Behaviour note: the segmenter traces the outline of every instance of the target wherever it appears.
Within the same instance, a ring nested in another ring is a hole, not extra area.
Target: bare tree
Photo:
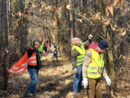
[[[2,42],[3,53],[2,57],[3,55],[2,60],[2,67],[1,65],[2,72],[2,76],[1,74],[2,80],[1,78],[2,81],[1,86],[3,90],[6,90],[7,88],[7,83],[8,85],[7,80],[8,82],[8,76],[6,68],[7,67],[6,64],[7,61],[6,60],[7,55],[6,54],[5,49],[9,48],[8,47],[8,33],[7,18],[7,11],[6,7],[7,9],[6,4],[6,0],[2,0],[2,22],[1,22],[3,26],[2,29],[2,33],[3,31],[2,35],[3,33],[2,37],[3,35]]]
[[[69,0],[69,3],[71,7],[70,12],[70,27],[71,37],[71,41],[73,39],[74,35],[74,18],[73,5],[74,0]]]

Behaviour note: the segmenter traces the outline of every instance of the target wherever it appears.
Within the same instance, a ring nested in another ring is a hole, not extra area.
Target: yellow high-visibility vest
[[[80,47],[75,45],[73,45],[71,51],[73,51],[73,49],[76,49],[79,53],[81,55],[77,56],[76,61],[76,66],[82,65],[85,57],[85,50],[83,44],[81,44]]]
[[[87,68],[87,77],[90,78],[96,79],[101,77],[101,74],[104,69],[104,63],[103,56],[104,58],[104,53],[102,53],[100,57],[99,53],[92,49],[88,49],[91,51],[91,56],[92,62],[90,63],[89,64]],[[87,49],[87,51],[88,51],[88,50]]]
[[[56,51],[58,47],[59,46],[54,47],[53,45],[53,50]]]
[[[42,41],[42,43],[38,49],[39,52],[43,52],[44,41],[43,43]]]

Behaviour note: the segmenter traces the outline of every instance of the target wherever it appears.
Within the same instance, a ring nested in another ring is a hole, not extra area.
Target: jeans
[[[74,73],[73,87],[73,92],[80,92],[81,88],[82,90],[82,84],[81,86],[83,78],[82,77],[82,65],[78,66],[77,65],[78,73]]]
[[[38,74],[39,70],[31,68],[28,68],[28,72],[29,72],[31,78],[31,82],[28,88],[28,89],[31,93],[35,94],[36,90],[36,85],[38,78]]]

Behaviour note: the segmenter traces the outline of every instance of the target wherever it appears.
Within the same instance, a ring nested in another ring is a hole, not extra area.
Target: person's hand
[[[83,78],[83,81],[82,82],[84,86],[84,88],[87,88],[88,84],[88,79],[87,78]]]
[[[111,79],[107,76],[105,76],[105,78],[108,86],[109,85],[110,87],[111,83]]]
[[[93,35],[91,34],[90,35],[89,33],[88,38],[90,41],[93,37]]]
[[[73,71],[75,72],[73,73],[78,73],[78,69],[76,68],[75,67]]]

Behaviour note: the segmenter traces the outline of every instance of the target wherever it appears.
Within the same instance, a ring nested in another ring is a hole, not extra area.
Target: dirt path
[[[64,60],[62,59],[66,59],[61,57],[60,57],[58,62],[52,62],[51,59],[51,54],[47,54],[47,55],[42,57],[42,67],[39,72],[39,79],[37,85],[37,92],[36,90],[37,97],[34,98],[87,98],[87,96],[85,94],[85,90],[83,90],[79,93],[75,95],[74,95],[72,91],[73,73],[71,63],[70,61]],[[27,98],[22,96],[26,95],[25,94],[28,86],[30,82],[30,77],[27,71],[25,73],[17,75],[12,75],[10,76],[14,78],[9,79],[9,84],[8,91],[6,93],[7,97],[5,98]],[[106,91],[106,85],[104,81],[102,85],[103,95],[104,97],[102,98],[111,98],[109,93],[107,96]]]

